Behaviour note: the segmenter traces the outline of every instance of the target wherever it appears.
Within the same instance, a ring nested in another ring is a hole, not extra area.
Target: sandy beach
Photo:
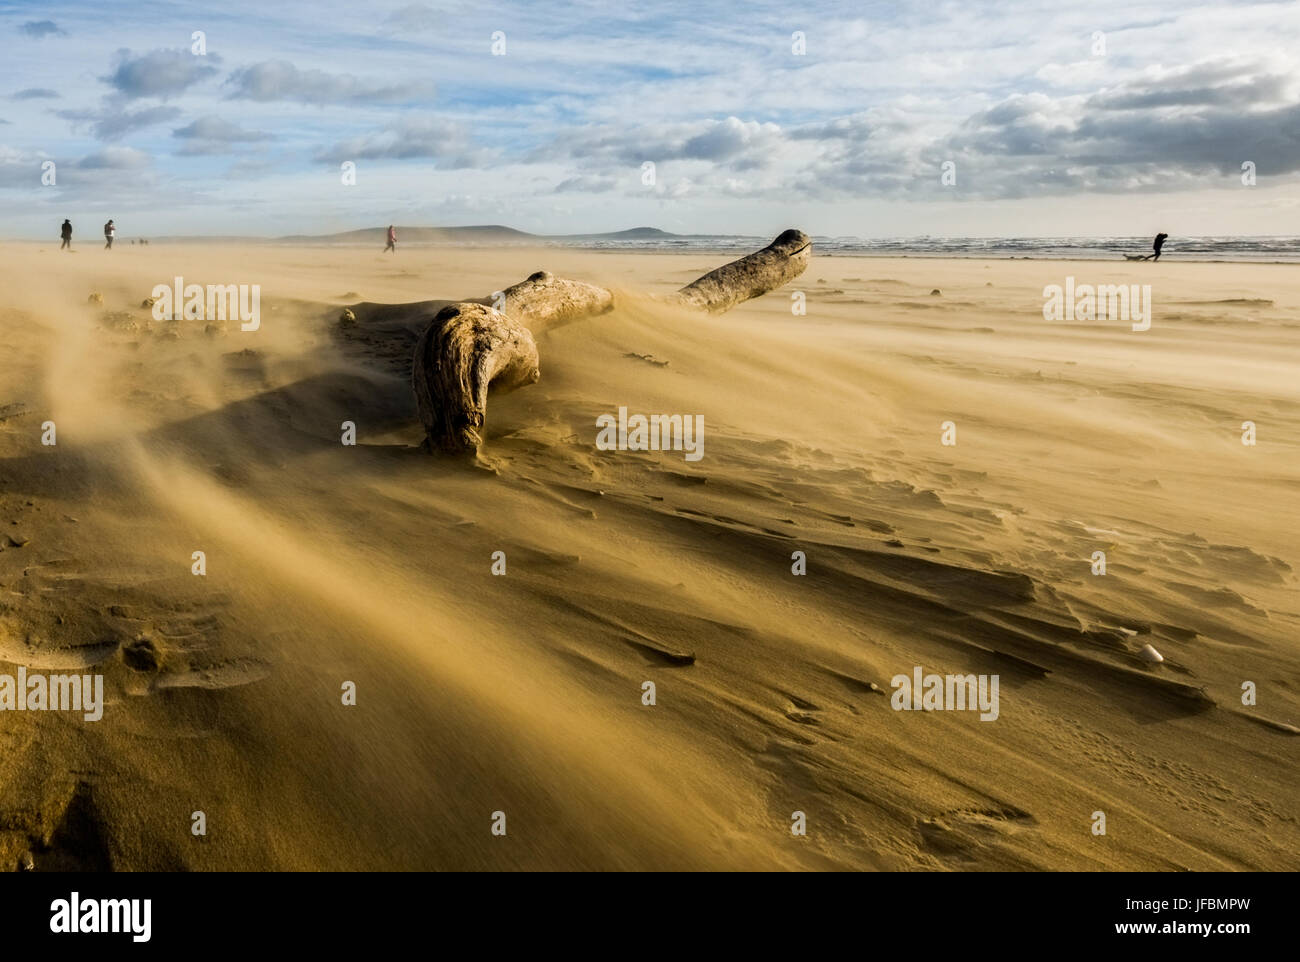
[[[103,718],[35,711],[0,716],[0,866],[48,869],[480,869],[1279,870],[1293,868],[1300,841],[1296,767],[1299,720],[1300,274],[1287,265],[819,257],[796,283],[713,317],[656,301],[729,257],[544,249],[376,249],[188,244],[58,252],[56,244],[0,243],[0,331],[8,352],[0,393],[0,673],[79,670],[104,675]],[[616,310],[539,334],[540,382],[491,401],[480,465],[426,455],[409,385],[411,349],[441,302],[486,296],[540,269],[613,289]],[[140,302],[176,276],[197,284],[260,284],[261,327],[154,320]],[[1151,285],[1151,330],[1116,321],[1044,321],[1043,288],[1066,281]],[[703,454],[597,450],[597,418],[620,410],[703,416]],[[893,710],[891,679],[914,671],[999,676],[1000,713]]]

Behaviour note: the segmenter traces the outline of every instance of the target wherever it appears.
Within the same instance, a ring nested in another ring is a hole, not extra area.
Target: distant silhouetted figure
[[[1169,234],[1163,232],[1158,234],[1157,234],[1154,240],[1154,253],[1152,256],[1152,261],[1158,261],[1159,257],[1160,257],[1163,245]]]
[[[387,234],[387,245],[384,252],[391,250],[395,253],[395,249],[396,239],[394,226],[390,224]]]
[[[115,227],[113,221],[110,219],[104,226],[104,233],[106,240],[105,249],[111,249],[115,233]]]
[[[65,219],[61,228],[61,233],[62,243],[60,249],[70,248],[72,235],[72,226],[69,220]]]

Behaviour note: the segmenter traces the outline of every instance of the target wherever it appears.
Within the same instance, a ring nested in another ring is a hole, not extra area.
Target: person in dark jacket
[[[1161,232],[1157,234],[1154,240],[1154,253],[1152,257],[1152,261],[1158,261],[1159,257],[1160,257],[1163,245],[1169,234]]]
[[[72,234],[72,226],[69,220],[65,219],[62,225],[61,232],[62,242],[60,250],[67,248],[70,249]]]

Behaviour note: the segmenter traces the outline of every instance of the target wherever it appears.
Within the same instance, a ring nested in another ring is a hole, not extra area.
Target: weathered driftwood
[[[712,313],[721,313],[744,301],[777,289],[800,275],[807,267],[811,254],[811,239],[800,230],[791,229],[782,233],[768,247],[725,265],[705,275],[683,288],[668,300]]]
[[[613,295],[603,288],[540,271],[492,298],[447,305],[436,315],[417,343],[412,369],[412,380],[420,419],[427,433],[427,450],[461,454],[474,454],[482,441],[480,431],[485,421],[487,395],[491,393],[504,393],[536,382],[540,376],[537,350],[532,332],[577,319],[607,312],[613,308]],[[783,285],[801,274],[810,260],[811,241],[804,233],[794,229],[785,231],[769,247],[721,267],[686,286],[670,298],[671,302],[717,314]]]
[[[416,344],[412,378],[418,414],[426,430],[428,450],[456,454],[473,453],[482,441],[480,431],[484,423],[488,392],[505,393],[536,382],[540,376],[537,349],[532,333],[520,323],[481,304],[462,302],[442,308]]]
[[[613,295],[608,290],[583,282],[555,277],[547,271],[539,271],[502,292],[504,303],[499,306],[502,312],[526,324],[534,332],[538,333],[547,328],[580,318],[605,313],[613,309]]]
[[[537,381],[540,375],[536,345],[530,328],[538,331],[574,319],[607,312],[613,307],[613,295],[603,288],[540,271],[483,302],[462,302],[442,308],[417,343],[411,372],[418,414],[425,428],[427,449],[449,453],[473,453],[482,441],[480,432],[485,416],[488,393],[504,394]]]

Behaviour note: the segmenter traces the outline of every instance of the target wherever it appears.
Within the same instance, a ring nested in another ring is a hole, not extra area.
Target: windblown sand
[[[1300,642],[1296,584],[1300,555],[1300,273],[1278,265],[814,258],[798,283],[717,318],[666,308],[642,295],[672,291],[728,257],[537,250],[365,250],[199,246],[101,249],[0,245],[5,362],[0,383],[0,672],[78,670],[105,675],[104,719],[54,712],[0,712],[0,866],[45,869],[1293,869],[1300,848]],[[407,376],[412,343],[440,301],[488,295],[540,268],[617,289],[619,309],[539,335],[541,382],[490,402],[483,468],[424,455]],[[139,302],[178,274],[191,284],[260,283],[261,331],[205,333],[203,322],[157,323]],[[1135,334],[1126,322],[1044,322],[1042,289],[1073,274],[1080,283],[1151,283],[1153,329]],[[704,457],[596,450],[596,419],[618,410],[704,415]],[[925,672],[998,674],[1001,713],[893,711],[891,677]],[[791,314],[793,288],[807,293],[807,316]],[[1137,653],[1149,642],[1166,660],[1151,667]],[[1256,422],[1258,445],[1242,445],[1242,421]],[[344,420],[356,423],[357,446],[340,444]],[[191,574],[193,552],[206,552],[207,576]],[[955,422],[957,445],[941,445],[942,422]],[[792,552],[806,552],[807,575],[792,575]],[[807,836],[791,834],[794,811],[806,813]],[[495,551],[507,554],[506,576],[490,574]],[[45,421],[56,422],[57,445],[41,445]],[[507,835],[492,835],[493,812],[506,813]],[[655,682],[657,705],[642,704],[642,682]],[[342,705],[343,683],[356,683],[356,707]],[[1243,682],[1255,683],[1257,705],[1242,705]]]

